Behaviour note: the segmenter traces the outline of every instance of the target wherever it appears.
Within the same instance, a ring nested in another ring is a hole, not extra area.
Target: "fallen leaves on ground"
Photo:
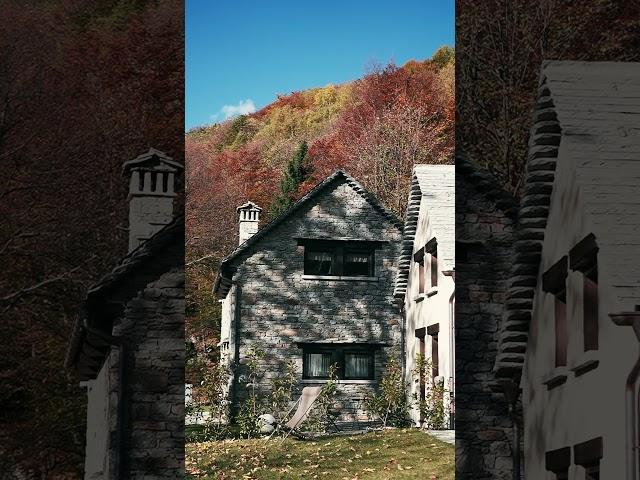
[[[305,441],[289,438],[283,442],[279,439],[226,440],[187,444],[186,467],[189,479],[214,479],[229,480],[235,478],[250,480],[341,478],[348,480],[376,480],[409,479],[449,480],[454,478],[454,447],[439,441],[416,428],[375,432],[353,436],[334,436],[321,441]]]

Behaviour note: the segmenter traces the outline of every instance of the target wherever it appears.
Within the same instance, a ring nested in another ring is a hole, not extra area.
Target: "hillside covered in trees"
[[[85,443],[86,393],[74,372],[63,367],[74,320],[79,314],[88,289],[115,266],[127,252],[128,180],[122,176],[122,164],[154,146],[182,162],[184,108],[183,104],[184,66],[183,2],[175,0],[108,0],[97,2],[62,0],[56,2],[0,1],[0,163],[3,175],[0,184],[0,281],[0,337],[3,341],[0,351],[0,478],[34,478],[59,479],[82,478]]]
[[[236,207],[250,200],[263,208],[262,225],[284,211],[314,185],[339,168],[345,169],[401,217],[404,213],[412,169],[415,163],[453,164],[454,138],[454,53],[452,48],[442,46],[429,60],[408,62],[400,68],[392,64],[374,68],[362,78],[346,84],[334,85],[281,95],[272,103],[253,114],[239,116],[217,124],[193,129],[186,134],[185,147],[187,202],[187,338],[194,342],[199,350],[209,352],[211,361],[215,361],[219,322],[219,305],[211,292],[220,261],[238,245]]]

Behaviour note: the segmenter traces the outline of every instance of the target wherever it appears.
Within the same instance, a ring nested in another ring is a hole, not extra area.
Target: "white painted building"
[[[506,384],[510,382],[521,387],[524,434],[524,472],[527,479],[603,479],[638,480],[638,410],[640,311],[640,222],[640,63],[546,62],[542,70],[519,223],[511,289],[507,297],[495,373]]]
[[[453,273],[455,264],[455,165],[415,165],[404,225],[402,249],[394,295],[397,301],[402,304],[404,312],[404,363],[405,381],[411,385],[408,394],[411,400],[426,398],[433,383],[443,383],[445,388],[443,401],[446,414],[445,427],[453,420],[455,379],[454,354],[455,350],[454,319],[455,286]],[[422,382],[416,371],[416,360],[419,353],[428,360],[427,380]],[[414,407],[410,413],[417,426],[423,423],[418,407]]]

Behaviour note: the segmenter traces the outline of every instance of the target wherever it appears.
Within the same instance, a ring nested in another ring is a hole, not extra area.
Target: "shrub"
[[[265,355],[263,350],[253,347],[248,351],[245,363],[247,371],[245,387],[247,391],[247,397],[241,405],[236,419],[240,429],[240,436],[244,438],[253,438],[259,434],[260,427],[258,418],[260,414],[261,400],[258,395],[258,383],[262,376],[260,368],[260,364]]]
[[[285,362],[282,374],[272,380],[272,388],[267,401],[272,413],[278,422],[282,422],[289,408],[289,404],[292,398],[293,389],[297,381],[298,375],[297,366],[293,360],[289,360]]]
[[[379,419],[384,426],[405,427],[412,425],[409,416],[410,403],[407,398],[408,385],[404,381],[402,377],[402,369],[397,360],[391,359],[386,366],[386,371],[381,381],[379,389],[374,395],[370,396],[365,399],[365,408],[368,410],[370,417]]]
[[[203,417],[205,412],[209,412],[210,416],[205,421],[203,426],[199,429],[197,437],[200,441],[221,439],[228,437],[228,424],[229,412],[228,403],[226,399],[226,389],[229,379],[229,372],[226,366],[219,364],[215,364],[207,369],[204,373],[202,382],[200,386],[200,395],[204,400],[203,406],[195,403],[191,404],[186,407],[186,413],[189,415],[197,415]]]
[[[414,398],[422,420],[421,425],[423,428],[434,429],[445,429],[446,415],[444,401],[446,390],[443,382],[435,382],[430,373],[432,365],[431,360],[426,358],[420,353],[416,358],[416,366],[414,370],[414,374],[419,382],[424,384],[426,388],[425,399],[421,399],[414,393]]]
[[[322,432],[326,431],[329,415],[329,411],[333,406],[337,390],[337,375],[338,365],[335,363],[329,367],[329,373],[327,381],[323,385],[320,394],[316,400],[308,417],[304,423],[303,429],[315,432]]]

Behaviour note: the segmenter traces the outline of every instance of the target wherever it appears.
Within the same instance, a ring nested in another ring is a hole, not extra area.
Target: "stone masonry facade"
[[[456,479],[511,479],[512,462],[511,455],[512,428],[504,395],[494,390],[495,379],[492,371],[497,350],[498,330],[504,306],[508,275],[512,254],[515,205],[502,194],[493,198],[484,193],[492,189],[486,182],[492,183],[462,159],[456,159],[456,412],[455,419],[456,441]]]
[[[379,344],[375,357],[375,381],[341,381],[337,399],[342,411],[341,420],[364,419],[366,413],[363,405],[364,397],[375,389],[387,362],[392,357],[401,362],[402,344],[402,317],[392,295],[396,275],[401,235],[400,227],[377,210],[343,179],[333,182],[257,242],[240,260],[240,264],[233,278],[239,304],[239,330],[237,335],[240,367],[235,372],[239,381],[234,397],[236,406],[247,397],[244,384],[246,355],[253,347],[262,349],[266,354],[261,370],[265,373],[259,385],[261,392],[266,393],[271,389],[271,380],[278,375],[286,360],[293,359],[296,363],[300,380],[293,395],[295,400],[304,386],[322,384],[302,379],[302,350],[298,343],[313,342],[342,343],[354,342]],[[304,278],[304,247],[297,244],[300,238],[344,240],[355,239],[381,242],[375,252],[375,280],[324,280]]]
[[[173,269],[152,282],[127,304],[124,319],[114,327],[114,336],[121,336],[127,340],[127,370],[125,374],[127,379],[126,444],[127,457],[125,468],[128,478],[182,478],[184,474],[184,278],[184,269]],[[110,384],[111,408],[115,410],[117,404],[118,348],[113,348],[109,358],[111,379]],[[116,412],[112,410],[110,429],[114,439],[116,427]]]

